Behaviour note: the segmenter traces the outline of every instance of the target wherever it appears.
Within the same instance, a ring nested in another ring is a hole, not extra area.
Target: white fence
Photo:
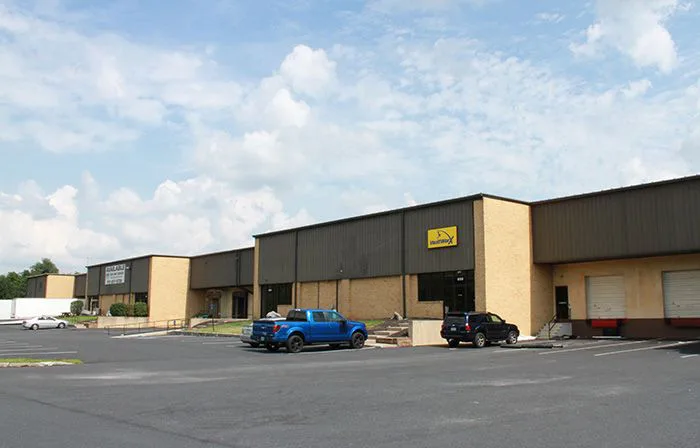
[[[13,304],[14,300],[0,300],[0,320],[9,319],[11,319],[12,315]]]
[[[63,313],[69,313],[71,303],[76,300],[85,301],[81,299],[69,298],[17,298],[12,300],[12,308],[10,318],[15,319],[26,319],[42,315],[55,316],[59,316]]]

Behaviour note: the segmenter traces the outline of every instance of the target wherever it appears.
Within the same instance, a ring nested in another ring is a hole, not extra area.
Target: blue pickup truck
[[[364,323],[348,320],[336,311],[319,309],[294,309],[289,311],[286,319],[276,321],[258,320],[253,323],[251,339],[271,351],[277,351],[283,344],[289,353],[299,353],[305,345],[318,344],[328,344],[332,347],[337,348],[344,344],[348,344],[351,348],[358,349],[362,348],[367,338],[367,330]]]

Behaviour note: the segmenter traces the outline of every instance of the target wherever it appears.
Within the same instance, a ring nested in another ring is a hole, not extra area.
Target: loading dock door
[[[625,305],[625,285],[623,276],[596,276],[592,277],[586,277],[586,294],[588,319],[621,319],[625,317],[626,306]]]
[[[666,318],[700,318],[700,270],[694,270],[690,271],[681,271],[663,272],[663,278],[664,309]]]

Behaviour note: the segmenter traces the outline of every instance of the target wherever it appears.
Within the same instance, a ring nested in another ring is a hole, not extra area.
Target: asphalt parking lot
[[[699,447],[698,404],[700,384],[700,342],[598,340],[569,342],[563,349],[543,350],[490,347],[484,349],[432,347],[391,349],[331,350],[320,347],[296,355],[253,350],[231,338],[172,336],[153,338],[110,338],[102,331],[83,330],[23,332],[15,328],[0,328],[0,346],[26,342],[46,351],[76,351],[59,357],[79,357],[85,361],[84,366],[0,370],[0,447],[66,445],[77,447],[148,447],[159,446],[180,447],[407,447],[488,445],[554,447]]]

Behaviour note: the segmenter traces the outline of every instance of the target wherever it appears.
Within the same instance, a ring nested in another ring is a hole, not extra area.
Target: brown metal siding
[[[150,265],[150,258],[140,258],[142,259],[131,260],[122,262],[106,264],[101,266],[100,285],[100,295],[124,294],[135,293],[148,292],[149,275]],[[105,275],[107,266],[125,264],[127,268],[125,275],[125,279],[124,283],[111,285],[105,285]]]
[[[98,296],[100,293],[100,286],[102,282],[102,266],[95,266],[88,268],[88,280],[87,278],[88,286],[88,296]]]
[[[685,182],[546,203],[536,204],[532,209],[534,260],[539,263],[556,263],[662,255],[696,251],[700,251],[700,180]]]
[[[74,289],[73,297],[77,297],[82,298],[85,296],[86,280],[86,276],[87,275],[84,274],[75,276]]]
[[[449,271],[474,268],[474,232],[473,201],[462,202],[421,209],[406,212],[405,221],[405,240],[406,274],[412,274]],[[454,247],[427,249],[427,231],[431,229],[452,226],[457,226],[458,240],[458,245]]]
[[[260,237],[259,262],[259,284],[289,283],[294,281],[295,239],[295,231],[291,232]]]
[[[240,253],[240,264],[239,273],[238,286],[252,286],[254,282],[253,283],[254,271],[254,250],[252,247],[251,249],[241,250]]]
[[[46,276],[39,277],[29,278],[27,282],[27,286],[26,297],[31,298],[41,298],[45,297],[46,293]]]
[[[194,258],[191,261],[190,287],[193,289],[198,289],[235,286],[237,284],[236,273],[237,252],[227,252]]]
[[[245,249],[196,257],[191,260],[191,275],[190,280],[192,289],[218,288],[239,286],[244,285],[252,285],[253,281],[253,249]]]
[[[149,291],[150,265],[150,258],[143,258],[141,259],[133,260],[131,263],[131,273],[132,277],[131,290],[132,293],[144,293]]]
[[[298,281],[317,281],[344,278],[362,278],[399,275],[401,271],[401,213],[386,215],[299,231],[298,251]]]

